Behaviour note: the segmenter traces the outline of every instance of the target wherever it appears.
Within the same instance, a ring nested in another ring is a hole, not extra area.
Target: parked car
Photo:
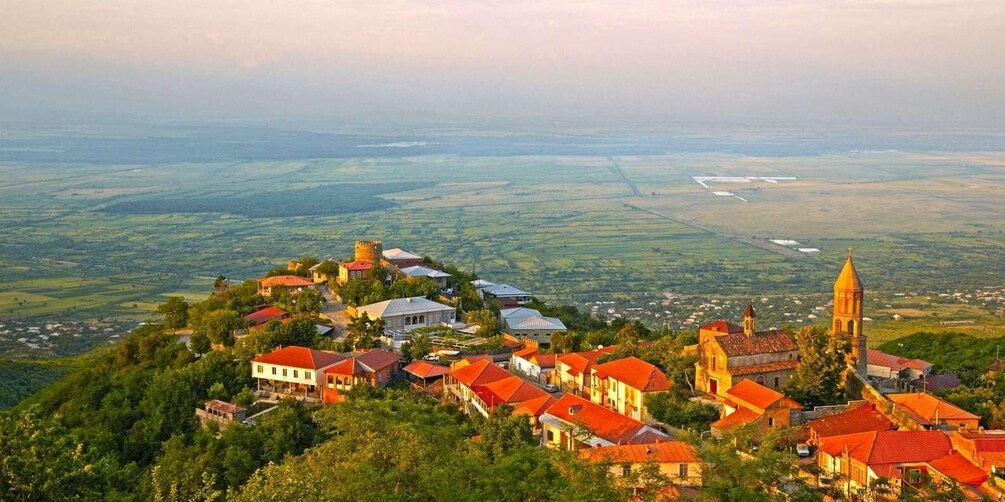
[[[559,390],[557,386],[553,384],[547,384],[543,386],[543,389],[548,392],[551,393],[557,392]]]
[[[812,453],[811,449],[809,445],[805,443],[799,443],[796,447],[796,452],[799,457],[809,457]]]

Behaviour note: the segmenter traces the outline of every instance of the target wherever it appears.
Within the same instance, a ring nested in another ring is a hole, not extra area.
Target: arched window
[[[425,322],[424,315],[420,315],[418,321],[419,319],[419,324],[424,324]]]
[[[835,332],[839,332],[838,333],[842,332],[842,323],[840,319],[836,320],[835,321]]]
[[[851,334],[855,334],[855,321],[853,320],[849,320],[848,323],[848,332]]]
[[[404,320],[404,324],[407,326],[411,325],[411,320],[410,318],[406,316]]]
[[[765,383],[765,379],[763,375],[760,375],[756,377],[755,382],[761,385],[764,385]]]

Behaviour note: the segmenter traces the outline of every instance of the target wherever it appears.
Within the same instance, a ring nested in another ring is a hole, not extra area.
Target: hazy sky
[[[294,119],[298,117],[406,119],[421,117],[516,117],[688,123],[750,122],[772,125],[792,123],[905,124],[1005,126],[1005,0],[991,0],[624,1],[332,0],[320,1],[242,0],[0,0],[0,113],[30,113],[36,110],[68,110],[128,115],[150,113],[182,118]]]

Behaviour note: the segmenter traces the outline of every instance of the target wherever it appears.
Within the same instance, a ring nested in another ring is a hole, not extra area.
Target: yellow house
[[[693,446],[680,440],[643,444],[604,446],[579,450],[580,458],[592,463],[608,463],[612,474],[616,477],[627,476],[645,464],[651,463],[658,466],[660,473],[671,479],[675,484],[691,486],[700,485],[702,480],[702,465]]]
[[[656,393],[665,392],[670,389],[671,384],[663,372],[653,365],[635,357],[629,357],[593,366],[591,370],[591,401],[614,410],[633,419],[643,420],[649,417],[645,404],[646,397]]]
[[[616,346],[611,346],[591,351],[567,353],[557,357],[555,364],[555,370],[552,374],[552,383],[564,390],[579,396],[590,397],[591,393],[591,367],[598,358],[613,351]]]

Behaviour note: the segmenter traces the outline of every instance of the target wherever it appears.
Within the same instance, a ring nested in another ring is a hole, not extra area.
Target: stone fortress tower
[[[857,372],[864,377],[867,375],[867,357],[866,338],[862,333],[864,291],[863,287],[853,263],[851,249],[849,248],[846,262],[834,286],[834,299],[832,332],[836,334],[844,334],[851,337],[851,358]]]
[[[355,261],[362,261],[374,265],[378,265],[381,259],[383,250],[382,241],[378,240],[355,240],[354,257]]]

